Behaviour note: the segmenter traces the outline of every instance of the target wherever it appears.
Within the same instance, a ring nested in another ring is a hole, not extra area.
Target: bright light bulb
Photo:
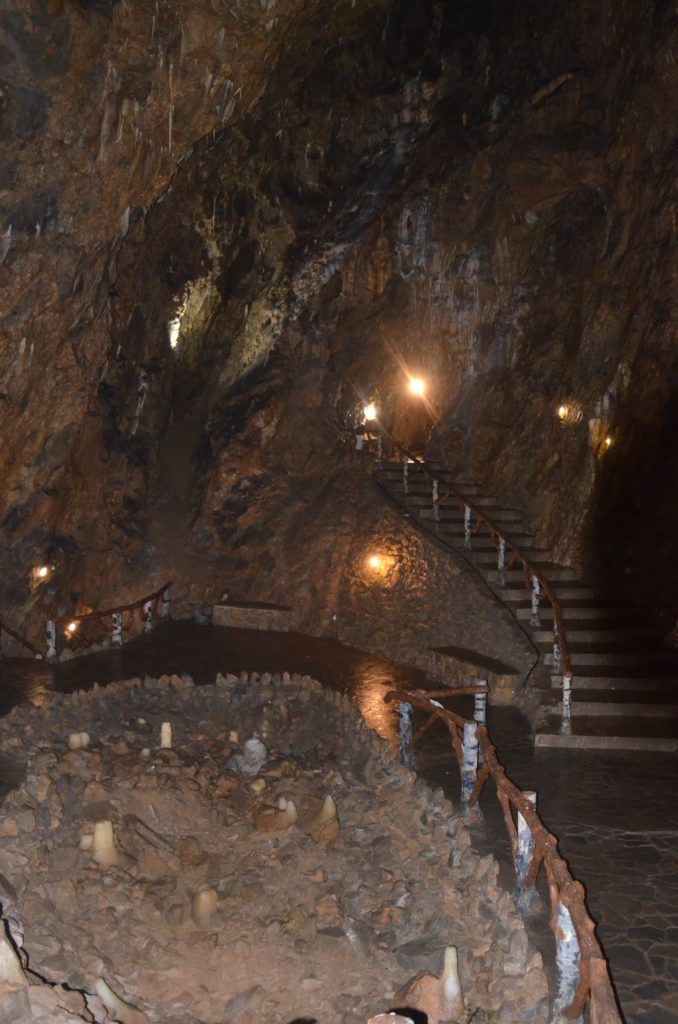
[[[68,624],[67,631],[71,633],[73,633],[76,631],[78,627],[78,623],[75,621],[73,621]]]
[[[363,413],[365,421],[371,421],[376,420],[377,416],[377,408],[374,403],[370,403],[364,407]]]
[[[411,393],[418,396],[422,396],[425,392],[426,387],[425,382],[421,378],[411,377],[409,380],[409,389]]]
[[[48,567],[43,565],[37,569],[37,576],[44,579],[48,574]]]
[[[609,449],[612,445],[613,444],[613,440],[611,436],[607,435],[604,439],[603,441],[603,445],[605,449]]]
[[[567,417],[568,413],[568,407],[564,404],[559,406],[557,411],[557,415],[559,419],[563,420]]]
[[[381,558],[377,555],[373,555],[368,558],[368,563],[369,567],[375,570],[379,568],[381,564]]]

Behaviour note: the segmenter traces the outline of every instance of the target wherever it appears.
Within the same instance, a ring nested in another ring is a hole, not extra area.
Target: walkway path
[[[585,883],[604,949],[608,955],[627,1024],[674,1024],[678,1019],[678,803],[675,799],[678,779],[678,758],[659,754],[533,750],[527,721],[516,710],[493,708],[488,724],[506,769],[520,786],[539,790],[539,808],[548,826],[562,839],[560,845],[576,877]],[[383,704],[383,694],[393,686],[425,685],[424,673],[353,650],[334,641],[289,634],[199,626],[182,622],[160,626],[149,637],[140,637],[118,650],[97,654],[52,668],[40,662],[7,660],[0,663],[0,714],[22,699],[38,701],[54,690],[67,691],[136,675],[188,671],[197,683],[212,682],[217,671],[286,671],[306,673],[335,688],[352,694],[369,725],[390,740],[395,736],[394,710]],[[443,733],[428,738],[420,759],[421,772],[434,785],[442,785],[456,803],[458,792],[457,768]],[[483,806],[487,823],[475,836],[478,843],[506,858],[504,832],[492,792],[486,787]]]

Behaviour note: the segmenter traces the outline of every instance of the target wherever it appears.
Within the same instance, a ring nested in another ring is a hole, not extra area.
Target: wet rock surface
[[[0,723],[5,749],[26,751],[26,781],[7,798],[0,837],[0,866],[5,920],[26,972],[27,985],[4,978],[16,1021],[103,1019],[106,985],[128,1004],[129,1021],[288,1021],[302,1017],[356,1024],[387,1008],[394,995],[420,968],[439,975],[445,946],[456,945],[465,1004],[463,1020],[543,1022],[546,1018],[546,985],[540,957],[529,948],[522,920],[498,882],[495,859],[478,856],[451,805],[393,762],[391,749],[363,726],[343,697],[328,695],[308,677],[219,676],[214,686],[195,687],[189,676],[137,679],[54,699],[50,707],[18,707]],[[257,739],[257,759],[266,748],[266,759],[256,775],[244,749],[245,739]],[[68,735],[87,731],[89,746],[69,751]],[[172,747],[159,748],[162,723],[171,723]],[[103,822],[111,822],[114,845],[100,843]]]

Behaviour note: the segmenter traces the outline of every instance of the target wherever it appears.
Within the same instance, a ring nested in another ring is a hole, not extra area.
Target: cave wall
[[[224,5],[187,2],[155,14],[154,4],[51,4],[47,13],[13,2],[0,21],[5,47],[17,51],[3,96],[6,165],[17,168],[3,182],[2,375],[2,608],[20,625],[48,612],[138,594],[143,581],[176,577],[189,604],[213,599],[232,582],[252,598],[278,587],[307,608],[304,588],[321,591],[326,562],[286,562],[288,537],[323,536],[328,511],[322,496],[341,480],[340,425],[350,425],[363,399],[376,397],[388,424],[399,428],[405,367],[426,376],[436,424],[430,451],[519,507],[555,554],[652,603],[678,604],[668,573],[659,596],[652,573],[676,553],[667,523],[676,512],[675,475],[662,471],[675,412],[676,349],[670,333],[670,245],[675,213],[669,189],[676,173],[671,134],[674,23],[668,3],[447,5],[240,3],[236,20]],[[335,503],[359,537],[363,498],[338,489]],[[28,569],[46,558],[57,570],[47,586],[30,590]],[[36,220],[31,202],[53,195]],[[555,416],[563,402],[574,412],[569,423]],[[22,81],[43,99],[16,92]]]

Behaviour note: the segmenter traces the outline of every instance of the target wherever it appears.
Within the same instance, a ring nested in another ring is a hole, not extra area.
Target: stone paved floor
[[[521,787],[538,790],[540,810],[548,827],[560,837],[560,848],[577,878],[586,885],[590,908],[610,964],[627,1024],[677,1024],[678,1012],[678,758],[661,755],[532,750],[527,721],[514,709],[491,709],[489,726],[506,770]],[[383,694],[393,685],[423,685],[422,673],[349,649],[337,643],[293,634],[268,633],[176,623],[131,642],[122,650],[93,655],[52,669],[40,662],[0,662],[0,713],[26,697],[36,701],[53,689],[72,690],[95,680],[102,683],[138,674],[189,671],[197,682],[212,681],[216,671],[284,671],[307,673],[336,688],[353,694],[368,723],[385,737],[394,737],[395,713],[383,704]],[[458,787],[457,771],[444,737],[431,735],[421,753],[421,771],[435,785],[442,785],[456,802]],[[474,833],[477,846],[494,850],[504,864],[504,874],[509,884],[508,847],[496,801],[489,790],[482,800],[487,821]],[[537,928],[534,938],[548,951],[552,944],[546,928]],[[12,778],[6,767],[5,784]]]

